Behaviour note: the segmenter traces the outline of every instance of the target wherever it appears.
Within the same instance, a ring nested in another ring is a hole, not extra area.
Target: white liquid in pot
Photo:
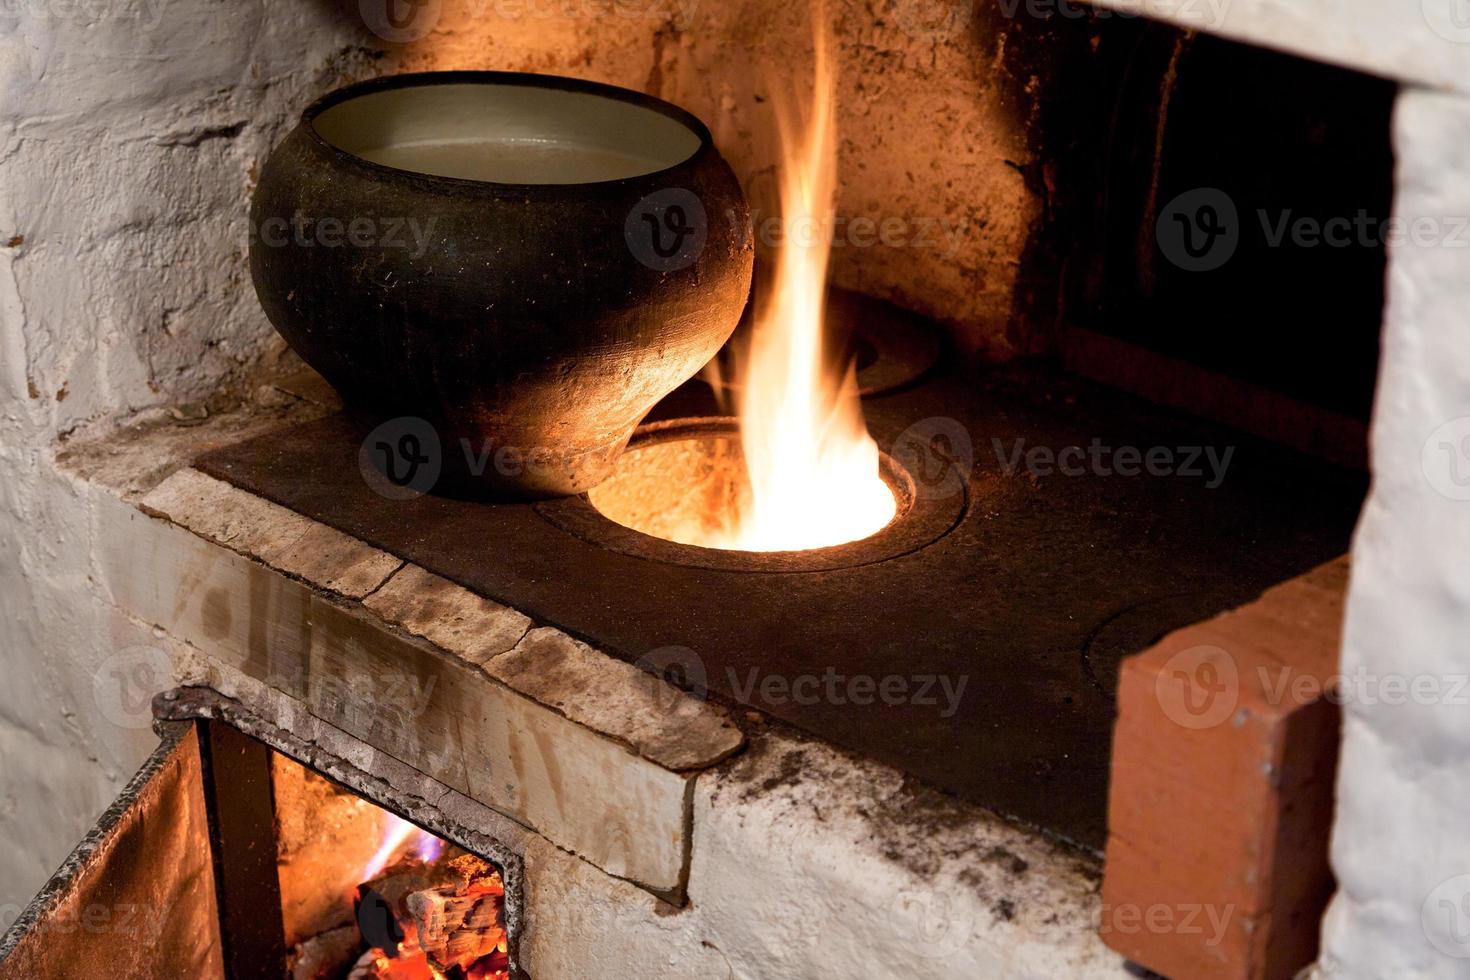
[[[314,119],[314,128],[326,142],[368,160],[411,172],[512,184],[575,184],[629,178],[666,169],[690,158],[700,147],[699,135],[676,119],[647,107],[603,95],[525,85],[486,83],[423,84],[369,93],[326,108]]]
[[[501,183],[578,183],[608,180],[659,169],[662,164],[657,159],[585,143],[523,140],[466,139],[384,146],[361,151],[359,155],[375,163],[421,173]]]

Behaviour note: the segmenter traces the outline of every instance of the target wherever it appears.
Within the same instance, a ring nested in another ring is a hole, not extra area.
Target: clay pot
[[[367,426],[388,425],[389,438],[378,440],[392,482],[400,428],[429,435],[412,443],[437,472],[439,489],[532,497],[581,493],[604,479],[645,411],[706,364],[733,332],[748,297],[753,255],[748,211],[739,185],[701,121],[671,104],[616,87],[551,76],[495,72],[439,72],[388,77],[344,88],[315,102],[264,165],[251,213],[251,271],[262,306],[285,340],[338,390],[351,412]],[[429,461],[425,442],[436,442],[440,459]]]

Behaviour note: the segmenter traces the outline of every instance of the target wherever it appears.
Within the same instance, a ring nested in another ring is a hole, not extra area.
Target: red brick
[[[1121,668],[1114,745],[1101,935],[1108,945],[1137,963],[1176,980],[1287,979],[1316,958],[1320,918],[1333,888],[1328,851],[1341,712],[1328,696],[1336,672],[1348,565],[1344,557],[1273,588],[1253,603],[1172,633],[1148,650],[1126,660]]]

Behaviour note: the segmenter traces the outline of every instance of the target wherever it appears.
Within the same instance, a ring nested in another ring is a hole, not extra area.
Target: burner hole
[[[731,551],[741,550],[727,543],[740,515],[749,509],[751,492],[738,434],[733,431],[716,431],[663,440],[646,440],[631,445],[621,457],[612,476],[588,493],[589,503],[606,518],[642,534],[683,545]],[[912,490],[904,472],[885,459],[881,471],[898,507],[890,524],[840,545],[870,540],[901,519],[912,500]]]
[[[707,541],[710,531],[748,494],[735,419],[719,417],[675,419],[645,424],[636,432],[612,477],[588,494],[539,502],[533,508],[543,519],[592,544],[623,555],[689,567],[753,573],[821,572],[856,567],[889,560],[924,548],[946,535],[961,518],[968,502],[967,483],[956,473],[942,485],[920,485],[902,463],[880,452],[880,473],[895,497],[896,515],[885,527],[862,539],[827,547],[804,550],[758,552],[715,548],[692,542]]]

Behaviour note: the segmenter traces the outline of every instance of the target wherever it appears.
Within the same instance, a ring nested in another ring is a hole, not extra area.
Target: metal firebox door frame
[[[285,975],[287,951],[282,917],[271,757],[275,751],[375,804],[497,865],[505,887],[505,914],[511,977],[525,980],[518,956],[524,873],[521,857],[496,839],[456,823],[434,808],[396,797],[382,780],[274,725],[208,687],[167,690],[153,701],[160,745],[0,941],[0,980],[43,980],[102,975],[223,977],[227,980],[276,980]]]

